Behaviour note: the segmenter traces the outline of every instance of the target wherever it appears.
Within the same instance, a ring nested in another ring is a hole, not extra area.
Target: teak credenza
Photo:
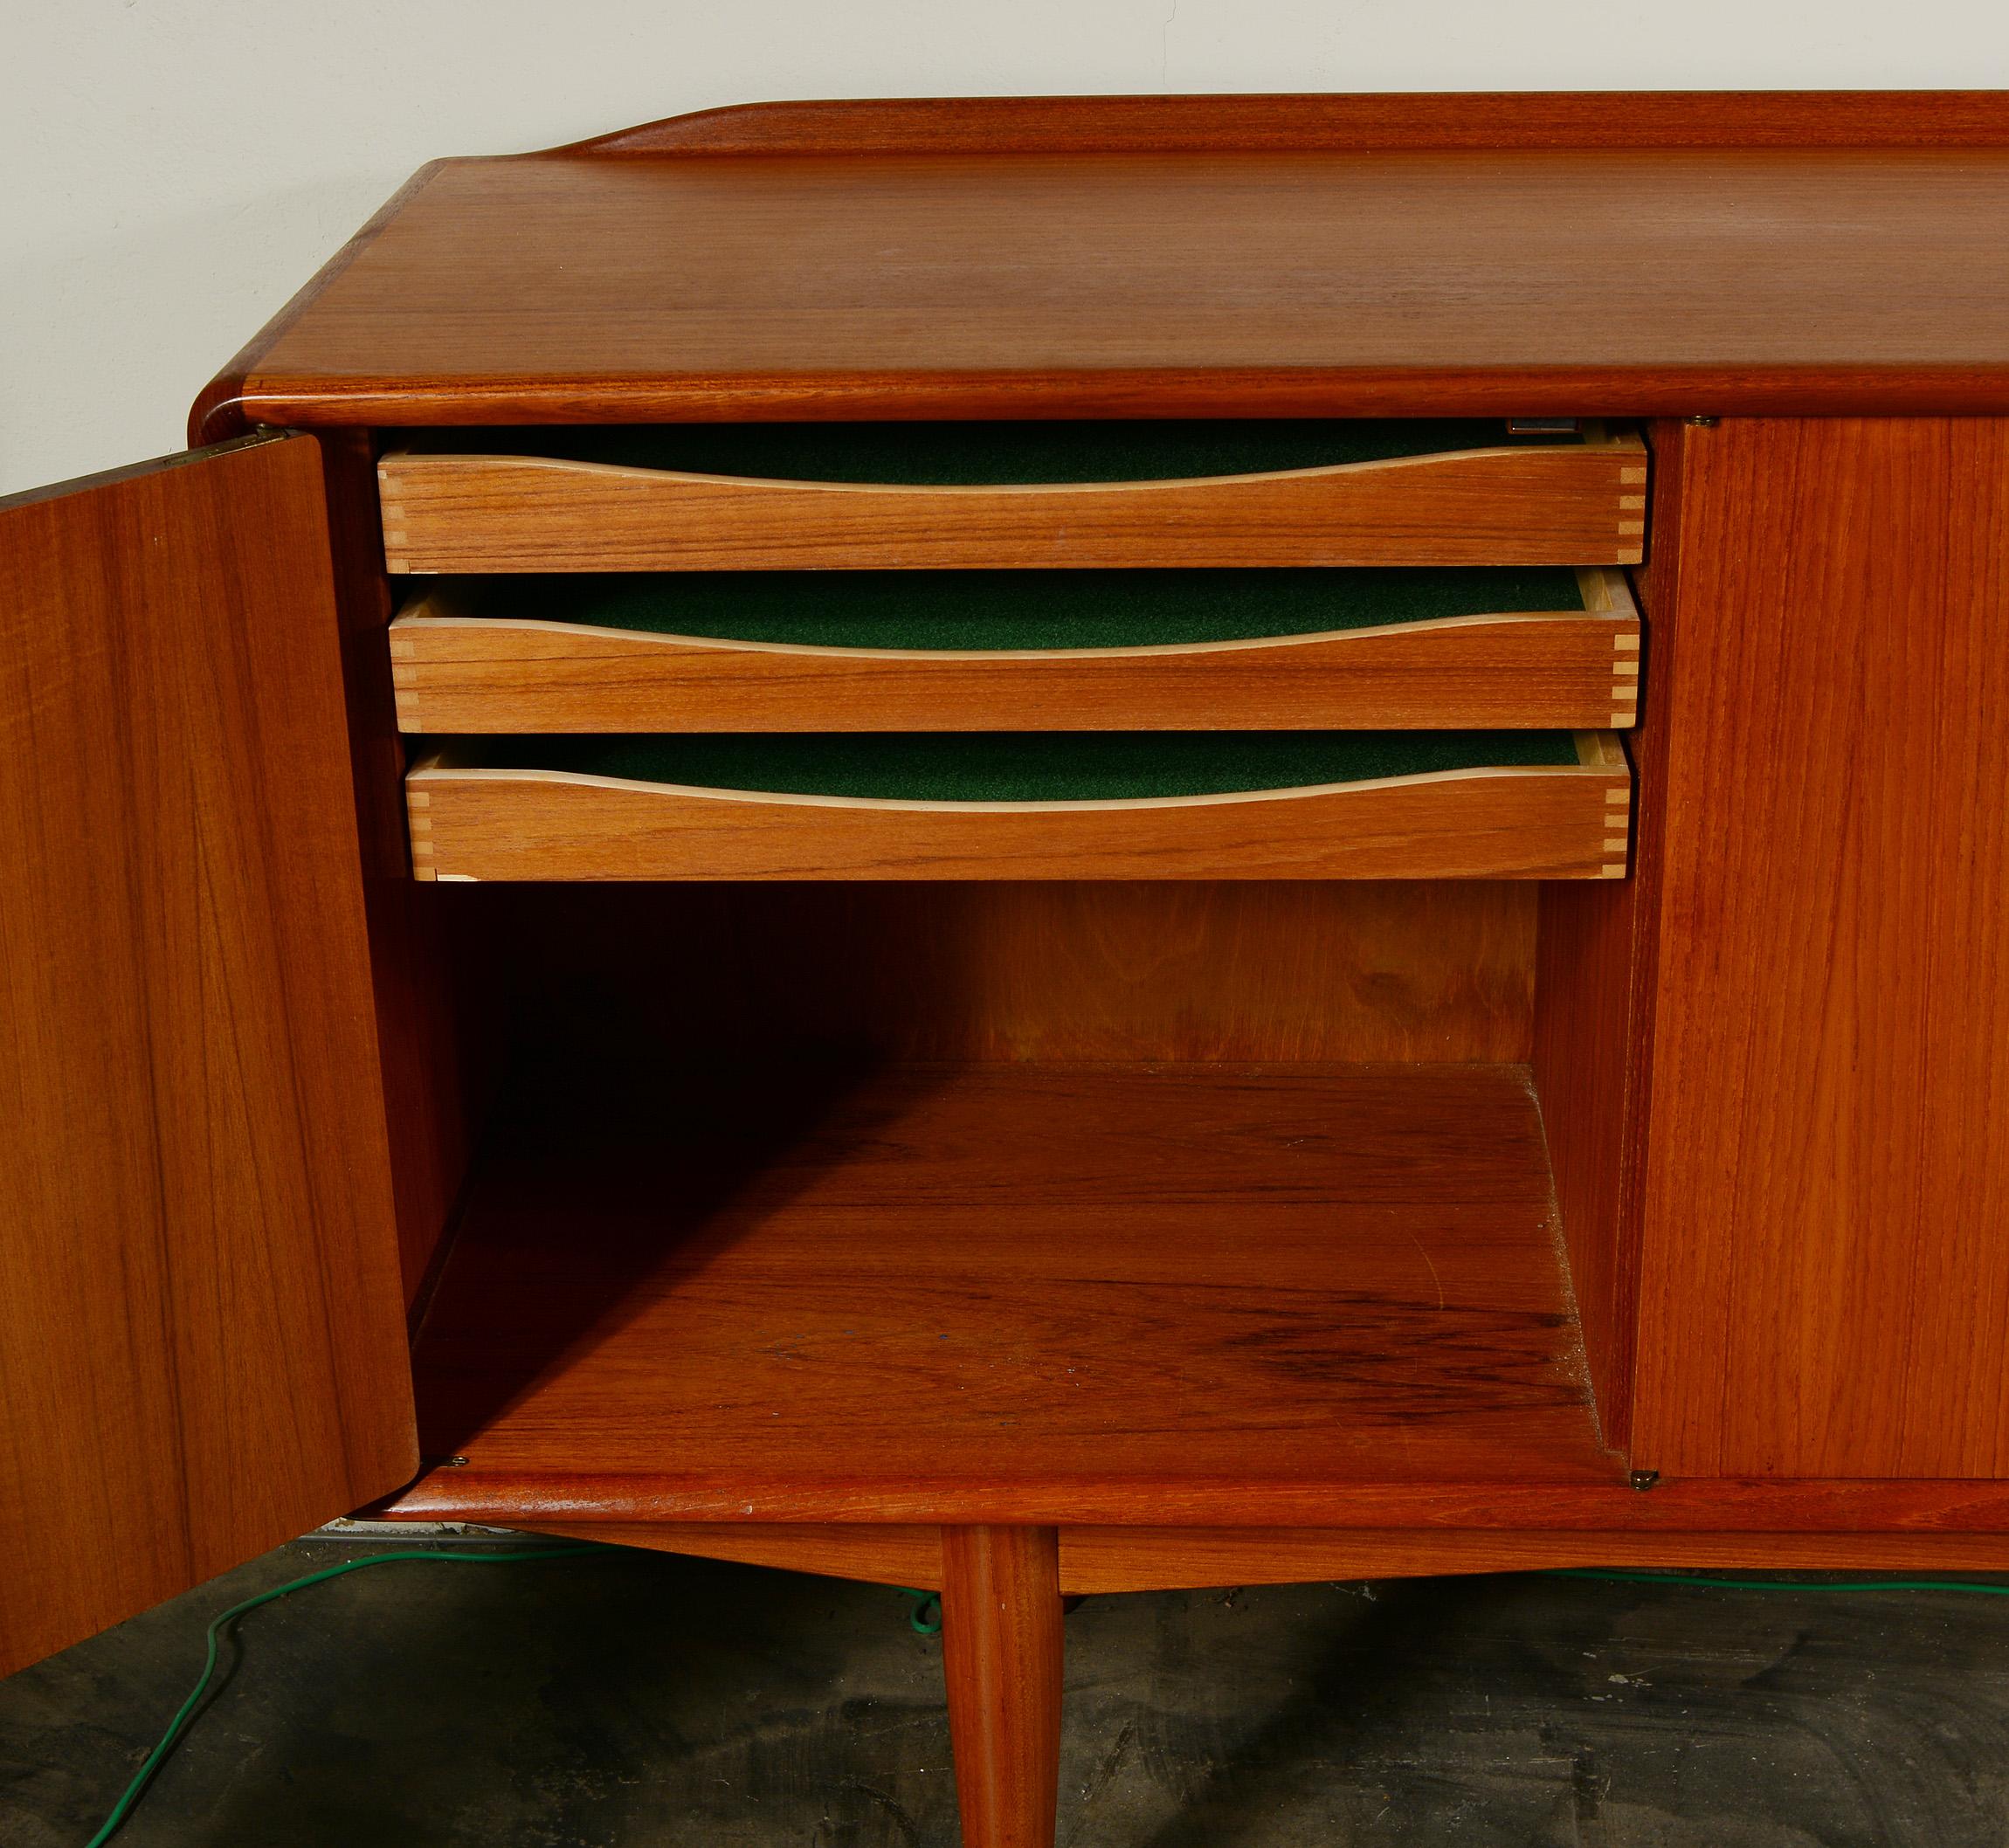
[[[2009,98],[1896,94],[1011,100],[777,105],[685,117],[549,153],[426,168],[199,398],[188,454],[0,503],[1,789],[0,1669],[25,1662],[362,1505],[939,1589],[964,1838],[979,1848],[1052,1842],[1067,1593],[1594,1562],[2004,1569],[2009,1545]]]

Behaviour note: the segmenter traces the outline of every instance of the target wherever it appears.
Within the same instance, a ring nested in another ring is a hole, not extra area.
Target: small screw
[[[1716,427],[1720,421],[1718,417],[1712,416],[1691,416],[1685,420],[1690,426],[1701,428],[1710,428]]]
[[[1656,1470],[1633,1470],[1629,1474],[1629,1485],[1635,1491],[1643,1492],[1652,1489],[1659,1481],[1660,1472]]]
[[[465,1467],[468,1465],[469,1460],[466,1455],[453,1455],[445,1457],[430,1457],[422,1458],[422,1465],[425,1469]]]

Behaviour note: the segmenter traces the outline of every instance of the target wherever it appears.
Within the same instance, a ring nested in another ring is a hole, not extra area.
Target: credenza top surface
[[[204,396],[209,417],[319,425],[779,417],[1988,411],[2009,405],[2009,98],[1892,99],[1686,99],[1702,129],[1677,134],[1681,99],[1576,98],[1560,130],[1527,98],[1380,100],[1369,133],[1359,99],[1123,99],[1065,104],[957,104],[786,106],[763,137],[759,110],[717,113],[548,154],[439,162],[424,170]],[[741,116],[733,134],[688,127]]]

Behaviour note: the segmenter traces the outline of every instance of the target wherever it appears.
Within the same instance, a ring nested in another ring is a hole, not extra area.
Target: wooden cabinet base
[[[1064,1527],[1058,1529],[1060,1589],[1063,1596],[1237,1585],[1616,1567],[1755,1571],[2009,1572],[2009,1532],[1663,1532],[1517,1529]],[[669,1522],[654,1524],[578,1520],[515,1524],[526,1531],[869,1583],[940,1590],[943,1583],[942,1528],[920,1525]]]
[[[1986,1571],[2009,1568],[2009,1534],[1621,1534],[1313,1529],[743,1525],[634,1525],[580,1521],[537,1527],[549,1533],[942,1591],[942,1649],[964,1848],[1053,1848],[1063,1690],[1062,1596],[1079,1594],[1437,1574],[1526,1571],[1565,1567],[1640,1566],[1754,1569],[1839,1569],[1862,1571]]]

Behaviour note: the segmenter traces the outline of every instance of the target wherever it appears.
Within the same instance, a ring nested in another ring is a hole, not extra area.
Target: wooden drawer
[[[1568,439],[1512,438],[1502,422],[1324,420],[1129,424],[680,425],[433,432],[384,454],[379,466],[386,558],[393,573],[743,569],[1293,565],[1630,563],[1642,557],[1647,460],[1640,438],[1592,426]]]
[[[728,573],[448,580],[413,601],[391,625],[390,644],[400,729],[420,732],[887,731],[1078,729],[1628,727],[1634,722],[1640,659],[1639,617],[1620,569],[1533,567],[1102,572]]]
[[[1610,733],[1380,733],[794,735],[461,740],[422,759],[407,778],[415,872],[421,879],[645,879],[1619,877],[1626,870],[1630,774]]]

